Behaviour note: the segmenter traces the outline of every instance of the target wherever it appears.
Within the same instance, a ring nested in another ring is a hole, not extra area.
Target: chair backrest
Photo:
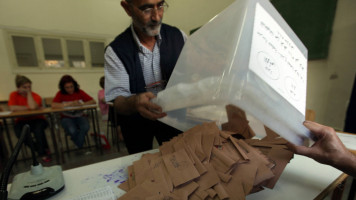
[[[0,111],[4,110],[3,111],[9,110],[8,105],[8,101],[6,100],[0,100]]]
[[[53,101],[54,97],[46,97],[42,100],[45,101],[43,103],[44,105],[42,106],[47,107],[51,107],[51,105]]]
[[[307,108],[305,116],[305,120],[311,121],[315,121],[316,114],[314,110],[308,109]]]

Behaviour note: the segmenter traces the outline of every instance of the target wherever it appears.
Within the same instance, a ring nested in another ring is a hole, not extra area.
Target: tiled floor
[[[65,162],[61,162],[60,164],[63,170],[66,170],[82,166],[99,162],[120,157],[128,155],[128,153],[124,143],[123,142],[119,142],[120,151],[118,151],[116,143],[114,145],[110,134],[108,139],[110,143],[111,147],[110,149],[104,149],[102,154],[99,149],[94,146],[95,143],[93,135],[89,136],[90,140],[90,143],[92,147],[79,151],[76,150],[69,153],[63,153],[63,155]],[[30,150],[24,144],[23,146],[17,160],[12,170],[9,180],[10,183],[15,175],[24,172],[29,171],[32,163]],[[46,133],[47,138],[52,154],[52,161],[48,163],[40,162],[45,166],[52,166],[57,164],[56,157],[54,153],[53,145],[49,128],[47,128]],[[62,145],[64,150],[66,147],[63,129],[60,129],[61,138],[62,144],[58,143],[58,138],[57,140],[58,146]],[[12,141],[13,145],[15,146],[17,139],[13,131],[11,125],[9,128]],[[105,122],[100,121],[100,128],[101,132],[106,134],[107,127]],[[76,149],[73,143],[68,136],[68,142],[70,149]],[[159,146],[155,140],[153,147],[157,148]],[[7,149],[10,149],[7,143]],[[92,133],[91,129],[88,134]],[[41,161],[39,158],[36,160]]]

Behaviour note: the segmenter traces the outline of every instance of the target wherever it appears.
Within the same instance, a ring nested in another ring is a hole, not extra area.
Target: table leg
[[[63,144],[61,138],[61,136],[59,120],[56,119],[58,119],[55,115],[53,116],[55,123],[57,132],[56,134],[58,138],[59,144],[59,152],[61,156],[62,163],[65,163],[66,161],[64,157]]]
[[[117,121],[117,113],[115,107],[113,108],[114,114],[113,112],[114,116],[114,126],[116,127],[114,127],[116,138],[116,143],[118,151],[120,151],[119,140],[119,138],[117,126],[118,126]]]
[[[60,160],[59,155],[57,143],[55,132],[54,125],[55,127],[55,123],[53,117],[53,116],[50,112],[48,115],[48,116],[50,120],[51,126],[50,125],[51,132],[52,142],[53,142],[56,158],[57,165],[58,164],[60,164]]]
[[[5,117],[3,120],[3,121],[6,134],[9,144],[11,152],[11,154],[14,150],[14,149],[11,138],[8,127],[7,122]]]
[[[97,111],[97,109],[94,109],[96,123],[97,125],[97,129],[98,133],[97,137],[98,145],[100,146],[98,146],[100,150],[100,153],[103,154],[102,146],[101,142],[100,133],[101,135],[99,121]]]
[[[93,109],[90,109],[90,111],[92,123],[94,133],[94,137],[95,145],[97,148],[99,144],[97,138],[99,133],[97,133],[96,126],[95,122]]]

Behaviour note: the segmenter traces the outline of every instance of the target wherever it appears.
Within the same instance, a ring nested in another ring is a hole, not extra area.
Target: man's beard
[[[161,26],[161,22],[156,22],[158,23],[150,23],[145,26],[142,27],[142,30],[146,35],[151,36],[157,36],[160,32]]]
[[[140,29],[142,32],[148,36],[152,36],[153,37],[159,35],[161,27],[162,22],[162,18],[160,21],[151,21],[145,25],[143,24],[138,20],[134,20],[134,24],[136,24],[136,28]]]

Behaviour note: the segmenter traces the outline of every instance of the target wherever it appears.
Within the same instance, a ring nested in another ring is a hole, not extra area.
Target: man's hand
[[[303,155],[312,158],[320,163],[332,165],[339,159],[341,155],[348,151],[342,143],[336,134],[335,130],[333,128],[321,125],[317,123],[309,121],[305,121],[304,126],[309,129],[312,133],[314,137],[315,143],[310,147],[300,146],[288,145],[295,153]]]
[[[146,92],[144,93],[137,94],[129,97],[119,96],[114,100],[114,106],[118,113],[124,115],[131,115],[137,113],[138,113],[143,117],[152,120],[156,120],[165,116],[166,116],[166,113],[163,113],[161,107],[155,104],[150,101],[151,99],[156,98],[154,94],[150,92]]]
[[[144,117],[151,120],[156,120],[165,116],[166,116],[166,113],[163,113],[161,107],[155,104],[150,101],[151,99],[155,98],[155,95],[154,94],[150,92],[145,92],[147,93],[143,93],[136,95],[135,102],[135,107],[137,111],[138,112]]]
[[[315,143],[310,147],[300,146],[296,146],[290,143],[288,145],[289,148],[297,154],[303,155],[311,158],[321,163],[326,164],[333,166],[350,175],[355,176],[356,172],[356,158],[343,144],[337,135],[334,129],[330,127],[324,126],[314,122],[304,121],[304,126],[310,130],[314,136]]]
[[[77,106],[83,105],[77,100],[73,100],[75,101],[65,102],[63,105],[64,107]]]

